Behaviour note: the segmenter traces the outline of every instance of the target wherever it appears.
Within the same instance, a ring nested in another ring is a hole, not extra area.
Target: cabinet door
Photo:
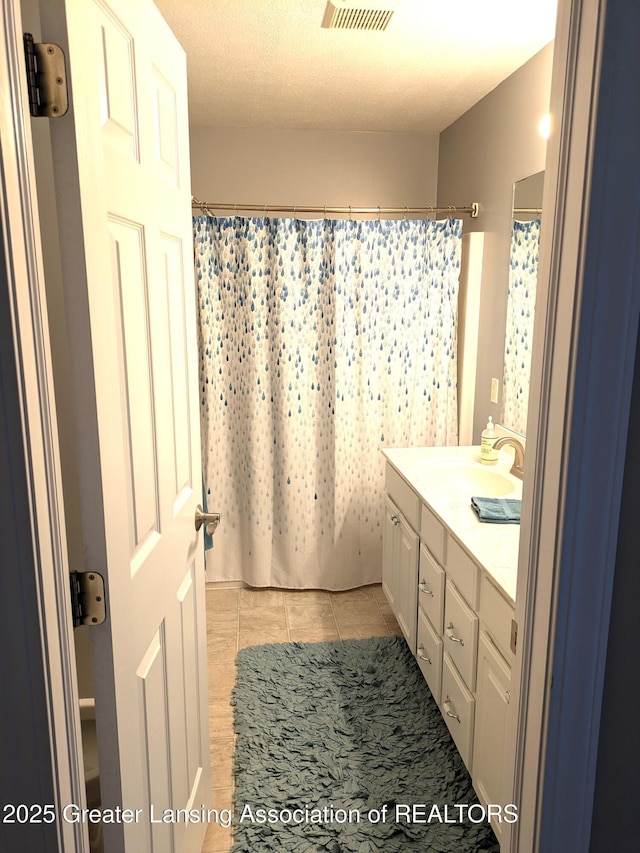
[[[386,597],[397,619],[397,573],[399,534],[400,513],[397,507],[389,497],[385,495],[385,519],[383,533],[382,587]]]
[[[410,649],[414,655],[416,651],[417,611],[418,565],[419,559],[419,537],[402,516],[400,516],[398,549],[396,598],[397,604],[396,618],[401,627]]]
[[[504,804],[510,802],[511,793],[508,781],[510,777],[510,765],[507,761],[506,740],[509,718],[510,682],[511,673],[509,668],[486,633],[481,630],[478,651],[478,665],[476,699],[476,714],[473,759],[473,781],[476,792],[485,806],[489,803]],[[498,840],[502,842],[504,827],[492,821],[492,825]]]

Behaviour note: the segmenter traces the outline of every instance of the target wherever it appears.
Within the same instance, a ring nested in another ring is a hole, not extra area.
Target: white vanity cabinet
[[[393,466],[387,463],[385,475],[385,515],[383,557],[383,589],[410,648],[417,660],[467,768],[471,771],[473,750],[478,629],[477,605],[479,569],[437,517]]]
[[[384,532],[383,584],[385,593],[465,764],[471,774],[476,792],[483,805],[511,803],[511,779],[512,763],[507,752],[506,735],[509,723],[512,653],[510,646],[511,626],[514,610],[512,601],[456,527],[460,518],[476,535],[510,537],[515,531],[500,534],[495,525],[480,525],[471,514],[464,515],[467,507],[459,501],[449,514],[436,512],[437,499],[429,502],[427,480],[418,478],[410,464],[402,475],[388,460],[385,471],[386,517]],[[496,824],[494,830],[501,844],[507,844],[501,824]],[[386,451],[390,457],[404,451]]]

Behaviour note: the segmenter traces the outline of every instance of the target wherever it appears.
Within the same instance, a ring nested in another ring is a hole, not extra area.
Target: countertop
[[[512,604],[515,605],[520,524],[495,524],[480,522],[470,503],[471,494],[457,494],[434,488],[432,480],[434,466],[438,466],[447,461],[480,463],[480,447],[428,447],[424,448],[403,448],[383,450],[383,455],[437,516],[474,560],[479,563]],[[513,459],[510,453],[500,450],[498,462],[492,468],[513,481],[514,491],[504,496],[511,498],[521,498],[522,484],[508,473]]]

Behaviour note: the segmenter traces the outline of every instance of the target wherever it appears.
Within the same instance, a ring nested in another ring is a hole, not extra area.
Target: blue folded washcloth
[[[471,505],[477,514],[481,522],[509,524],[507,523],[520,523],[521,511],[521,500],[517,499],[482,497],[471,497]]]

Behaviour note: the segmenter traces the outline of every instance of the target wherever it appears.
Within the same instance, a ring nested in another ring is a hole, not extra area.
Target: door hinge
[[[71,603],[73,627],[78,627],[84,625],[95,625],[103,623],[106,618],[106,611],[104,587],[104,579],[99,573],[91,572],[70,572]]]
[[[60,117],[68,111],[67,79],[65,57],[63,50],[58,45],[51,43],[35,43],[31,33],[23,33],[30,114],[35,117]]]
[[[516,621],[512,618],[511,624],[510,649],[515,656],[517,646],[518,626]]]

